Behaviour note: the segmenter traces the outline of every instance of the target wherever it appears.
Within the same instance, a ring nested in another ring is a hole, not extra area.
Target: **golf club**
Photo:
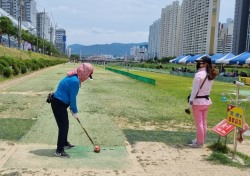
[[[101,149],[100,146],[94,144],[93,140],[91,138],[85,129],[82,125],[79,119],[80,118],[76,118],[82,128],[91,142],[93,144],[94,148],[94,152],[99,153]]]
[[[93,145],[94,146],[96,145],[94,144],[92,139],[91,139],[89,135],[85,129],[82,125],[79,119],[80,118],[76,118],[79,123],[86,134],[89,139]]]

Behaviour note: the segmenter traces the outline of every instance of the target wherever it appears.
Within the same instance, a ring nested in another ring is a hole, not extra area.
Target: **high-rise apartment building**
[[[34,0],[23,0],[22,16],[22,21],[27,21],[31,23],[35,28],[36,26],[36,16],[37,12],[36,1]]]
[[[177,56],[181,54],[185,55],[192,54],[192,55],[199,54],[215,54],[217,51],[217,44],[219,17],[220,0],[183,0],[181,6],[179,6],[179,1],[175,1],[170,5],[166,6],[166,8],[162,9],[161,18],[160,47],[160,58],[165,57],[173,56]],[[149,40],[150,44],[149,45],[154,43]],[[154,46],[149,46],[150,50]],[[154,38],[151,36],[149,36],[150,39]],[[152,35],[151,31],[149,35]]]
[[[147,53],[148,45],[142,45],[140,46],[135,46],[130,49],[130,56],[132,56],[134,60],[140,61],[138,60],[143,60],[147,59]]]
[[[155,58],[155,57],[159,58],[160,50],[160,38],[161,34],[160,36],[161,30],[161,20],[159,19],[155,21],[154,21],[152,25],[150,26],[149,31],[148,48],[148,57],[151,58]]]
[[[169,5],[162,9],[161,16],[161,31],[160,36],[161,34],[160,41],[160,57],[174,56],[174,55],[178,54],[177,49],[178,51],[179,37],[179,24],[180,24],[179,20],[180,10],[179,1],[175,1],[171,4],[173,5]]]
[[[23,21],[29,22],[31,25],[35,27],[36,25],[36,15],[37,11],[36,6],[36,1],[34,0],[0,0],[0,8],[1,8],[7,12],[9,14],[16,19],[19,19],[20,15],[21,14],[22,14],[22,22]],[[22,10],[22,13],[21,12],[20,14],[20,10]],[[20,4],[21,2],[21,6]]]
[[[9,14],[16,19],[18,19],[19,15],[19,11],[20,13],[19,8],[20,10],[19,5],[19,1],[17,0],[0,0],[0,8],[1,8],[7,12]]]
[[[233,52],[232,51],[233,34],[234,26],[234,22],[233,20],[229,18],[226,23],[220,23],[219,25],[218,40],[217,49],[217,53],[222,53],[224,54]]]
[[[183,28],[182,26],[183,32],[182,30],[183,53],[179,54],[212,54],[216,53],[217,45],[218,26],[219,14],[220,0],[183,0],[182,7],[182,18]]]
[[[236,0],[235,8],[235,12],[234,21],[235,21],[234,26],[233,46],[233,54],[237,55],[241,53],[246,51],[250,51],[250,1],[248,0]]]
[[[39,12],[38,14],[37,12],[37,36],[40,38],[44,39],[48,41],[50,41],[50,37],[51,33],[50,30],[50,19],[47,13],[43,12]]]
[[[65,29],[59,28],[61,29],[56,29],[55,32],[55,45],[57,49],[63,53],[67,52],[66,51],[66,33]]]

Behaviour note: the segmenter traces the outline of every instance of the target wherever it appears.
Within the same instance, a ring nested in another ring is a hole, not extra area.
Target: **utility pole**
[[[36,27],[36,52],[38,52],[38,46],[39,48],[38,43],[38,31]]]
[[[21,43],[22,37],[21,39],[22,24],[22,11],[23,1],[21,0],[19,0],[19,13],[18,24],[19,22],[18,27],[18,48],[20,51],[21,47]]]
[[[53,36],[54,30],[54,29],[52,25],[52,24],[51,22],[50,31],[50,49],[49,53],[50,51],[49,55],[53,54],[52,53],[53,37],[54,35]]]
[[[44,45],[45,36],[45,32],[44,34],[45,28],[45,10],[44,8],[43,19],[43,55],[45,52],[45,47],[44,49],[45,45],[44,47],[45,43]]]
[[[52,40],[52,45],[56,46],[56,31],[57,25],[54,20],[52,13],[50,11],[51,17],[53,21],[54,26],[52,27],[53,29],[52,36],[53,42]],[[51,25],[52,25],[52,24],[51,23]]]

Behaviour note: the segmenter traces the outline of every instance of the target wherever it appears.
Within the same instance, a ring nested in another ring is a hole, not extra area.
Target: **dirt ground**
[[[211,151],[206,147],[194,149],[182,146],[169,146],[163,143],[153,142],[139,142],[133,145],[131,145],[125,141],[125,148],[120,150],[118,148],[114,150],[109,149],[103,150],[98,154],[93,153],[90,148],[84,149],[86,155],[81,156],[73,155],[73,157],[68,159],[53,157],[54,146],[38,144],[30,144],[16,143],[5,141],[0,141],[0,175],[22,176],[39,175],[53,176],[58,175],[70,175],[79,176],[83,175],[90,176],[145,176],[168,176],[172,175],[177,176],[208,176],[212,175],[216,176],[229,175],[246,176],[250,175],[250,169],[242,169],[223,165],[213,164],[204,159],[211,154]],[[36,72],[24,77],[9,81],[0,84],[0,89],[2,92],[6,88],[40,73]],[[250,152],[250,141],[244,141],[237,146],[237,150],[248,155]],[[112,163],[116,163],[114,168]]]
[[[123,176],[161,176],[165,175],[167,176],[171,175],[180,176],[206,176],[215,175],[213,176],[229,175],[246,176],[250,174],[250,170],[243,170],[238,168],[215,164],[211,163],[203,159],[211,153],[211,152],[207,147],[196,149],[181,147],[171,147],[162,143],[152,142],[140,142],[132,146],[126,143],[127,156],[124,158],[112,158],[115,160],[122,163],[118,168],[114,168],[108,166],[103,168],[97,166],[93,163],[89,165],[87,164],[91,159],[85,158],[85,161],[74,158],[65,159],[53,157],[36,156],[32,150],[46,147],[42,145],[31,145],[15,144],[11,142],[2,141],[0,144],[0,175],[6,175],[17,176],[21,175],[25,176],[34,175],[45,175],[49,176],[60,175],[67,175],[106,176],[114,176],[118,175]],[[238,146],[238,150],[249,154],[250,150],[250,141],[245,141]],[[104,157],[98,154],[93,154],[98,155],[95,159],[98,164]],[[52,146],[47,146],[47,148],[52,148]]]

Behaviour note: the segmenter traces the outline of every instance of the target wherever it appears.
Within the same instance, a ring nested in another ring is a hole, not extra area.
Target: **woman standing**
[[[191,142],[193,143],[189,144],[189,147],[196,148],[202,147],[205,142],[207,130],[207,115],[209,108],[212,103],[211,99],[210,98],[210,92],[212,87],[213,81],[218,74],[218,72],[212,65],[211,60],[208,56],[204,56],[197,60],[196,59],[197,64],[196,66],[197,72],[193,80],[193,83],[191,95],[189,100],[189,104],[192,106],[193,116],[196,128],[196,139]]]
[[[67,108],[70,107],[70,110],[72,114],[75,118],[78,118],[78,114],[77,103],[76,98],[78,94],[79,88],[80,87],[82,82],[84,82],[87,78],[91,77],[92,79],[93,67],[90,63],[84,63],[80,65],[80,66],[73,70],[67,73],[67,76],[60,81],[56,91],[53,95],[53,99],[51,100],[51,104],[52,110],[58,126],[59,131],[58,132],[57,148],[55,154],[55,156],[69,158],[70,156],[63,150],[65,149],[69,149],[75,147],[75,146],[69,143],[68,140],[68,134],[69,126],[68,113]]]

